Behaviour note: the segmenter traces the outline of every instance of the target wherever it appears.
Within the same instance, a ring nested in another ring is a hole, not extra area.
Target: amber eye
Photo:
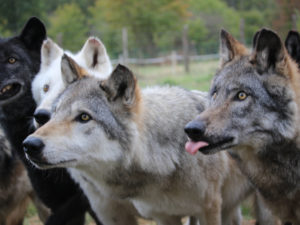
[[[87,121],[91,120],[91,116],[86,113],[83,113],[78,116],[78,121],[82,123],[89,122]]]
[[[14,64],[16,61],[16,59],[12,57],[11,56],[8,60],[8,61],[10,64]]]
[[[248,95],[245,93],[245,92],[241,91],[237,94],[238,99],[241,100],[241,101],[246,99]]]
[[[50,85],[46,84],[43,86],[43,90],[45,93],[49,91],[49,86]]]

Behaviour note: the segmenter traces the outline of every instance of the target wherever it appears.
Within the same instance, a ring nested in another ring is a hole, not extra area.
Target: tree
[[[221,28],[224,28],[234,35],[235,37],[239,38],[239,30],[240,16],[238,12],[231,8],[226,5],[226,3],[220,0],[212,0],[208,1],[204,0],[190,0],[190,11],[192,15],[189,21],[191,29],[190,36],[199,52],[204,53],[210,53],[218,51],[219,43],[219,35]],[[199,33],[196,31],[199,30]]]
[[[8,1],[4,0],[0,0],[0,23],[3,31],[7,32],[11,34],[18,34],[23,26],[24,26],[27,20],[32,16],[36,16],[42,19],[45,19],[46,17],[44,13],[44,9],[45,3],[44,1],[36,0],[25,0],[27,1],[19,0],[12,0]]]
[[[100,16],[102,22],[98,29],[103,29],[108,28],[110,31],[107,32],[103,30],[99,31],[108,34],[112,29],[120,33],[122,28],[123,27],[127,27],[131,43],[134,42],[140,51],[136,54],[138,55],[142,53],[151,56],[155,55],[156,49],[158,45],[162,46],[162,41],[165,47],[167,45],[172,46],[176,38],[176,35],[170,35],[167,44],[165,41],[165,33],[178,33],[178,38],[180,38],[181,30],[184,23],[184,20],[188,15],[187,9],[188,5],[185,0],[154,0],[150,1],[130,0],[116,0],[112,1],[108,0],[97,0],[95,6],[91,10],[91,14],[93,18],[99,18]],[[109,28],[105,24],[105,23],[109,24]]]
[[[88,35],[89,28],[88,28],[86,20],[84,15],[78,5],[74,3],[68,3],[58,7],[50,18],[50,27],[48,31],[49,36],[58,42],[64,48],[73,51],[78,50],[83,44]]]

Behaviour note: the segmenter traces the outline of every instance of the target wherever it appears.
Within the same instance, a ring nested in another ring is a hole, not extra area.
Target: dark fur
[[[46,224],[60,225],[71,224],[84,224],[85,211],[89,209],[89,203],[79,187],[71,178],[65,169],[56,169],[45,171],[39,170],[29,163],[25,156],[22,145],[22,141],[34,130],[31,123],[33,114],[36,106],[31,93],[31,82],[35,75],[39,71],[40,63],[40,51],[43,40],[46,38],[46,31],[44,25],[36,18],[31,18],[27,23],[20,35],[6,39],[0,39],[0,46],[1,50],[0,55],[0,90],[8,82],[12,79],[15,79],[23,84],[22,93],[16,98],[12,100],[5,100],[0,102],[2,112],[0,116],[0,120],[11,143],[13,148],[18,154],[23,161],[26,167],[33,186],[41,200],[51,209],[53,213],[48,220]],[[12,65],[7,62],[9,57],[15,57],[17,62]]]
[[[293,59],[297,62],[299,69],[300,67],[300,36],[299,32],[290,30],[285,41],[285,47],[287,48],[288,52]]]

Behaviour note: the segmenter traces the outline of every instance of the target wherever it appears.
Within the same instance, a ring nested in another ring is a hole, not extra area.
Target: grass
[[[183,65],[179,64],[174,67],[170,65],[142,66],[129,66],[134,73],[137,77],[139,85],[142,87],[157,85],[174,85],[183,87],[187,89],[195,89],[204,91],[208,91],[210,86],[211,80],[216,71],[218,67],[218,61],[207,61],[203,62],[191,63],[189,73],[185,73]],[[35,207],[30,203],[24,223],[24,225],[40,225],[43,224],[39,221]],[[250,201],[246,201],[242,207],[242,212],[245,220],[249,220],[252,218],[251,205]],[[156,224],[152,221],[139,220],[139,225],[154,225]],[[93,221],[88,214],[86,217],[86,225],[94,225]]]
[[[132,66],[131,68],[136,76],[141,87],[156,85],[166,85],[164,84],[180,86],[189,89],[195,89],[205,91],[209,90],[211,80],[218,66],[218,61],[204,61],[206,62],[191,63],[189,73],[185,73],[183,65],[179,64],[174,67],[170,65],[147,66],[137,67]]]

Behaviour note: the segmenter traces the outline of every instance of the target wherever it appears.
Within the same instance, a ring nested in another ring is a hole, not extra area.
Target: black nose
[[[37,158],[40,156],[45,145],[44,144],[42,140],[38,138],[29,136],[23,142],[23,146],[25,153],[29,155],[30,157]]]
[[[191,121],[186,125],[184,129],[189,138],[194,141],[198,141],[201,140],[204,134],[206,126],[205,122],[201,121]]]
[[[48,110],[43,109],[39,109],[35,111],[34,116],[34,117],[36,121],[39,125],[43,125],[44,124],[50,120],[51,114]]]

